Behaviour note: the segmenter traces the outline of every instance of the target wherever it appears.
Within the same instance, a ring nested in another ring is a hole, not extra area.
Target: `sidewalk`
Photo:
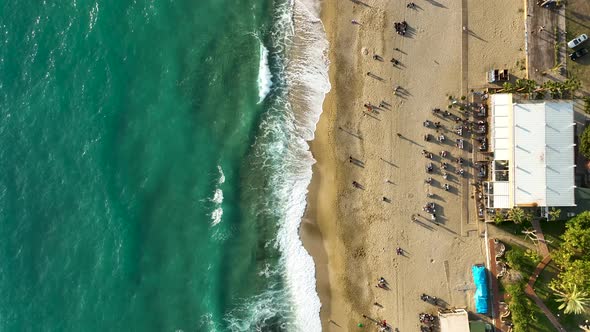
[[[490,251],[490,260],[492,260],[490,263],[491,276],[492,300],[492,307],[493,319],[494,323],[495,331],[503,331],[502,326],[502,322],[499,318],[500,311],[499,310],[499,302],[503,301],[503,297],[501,300],[499,293],[498,280],[497,276],[496,259],[495,261],[496,254],[494,241],[493,237],[488,240]]]

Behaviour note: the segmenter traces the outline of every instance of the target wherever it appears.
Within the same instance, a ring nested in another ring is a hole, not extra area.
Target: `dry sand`
[[[483,226],[475,221],[470,175],[463,178],[452,176],[446,181],[441,177],[439,151],[446,150],[454,157],[470,158],[472,154],[454,147],[455,134],[445,132],[449,140],[444,144],[423,141],[423,134],[435,131],[423,126],[424,119],[435,119],[430,111],[436,107],[446,109],[448,95],[458,96],[485,85],[485,71],[495,66],[515,70],[515,61],[524,58],[520,3],[512,0],[497,0],[483,4],[473,0],[417,0],[418,9],[407,9],[404,1],[367,0],[363,3],[346,0],[324,0],[322,15],[330,43],[330,78],[333,88],[326,98],[323,111],[311,148],[317,162],[310,187],[308,210],[302,224],[302,239],[316,262],[317,287],[322,303],[321,317],[324,331],[345,331],[355,329],[358,323],[373,324],[364,315],[378,320],[385,319],[394,328],[404,331],[417,330],[419,312],[435,312],[436,308],[420,300],[420,294],[425,293],[441,298],[451,306],[473,308],[473,283],[470,272],[471,264],[485,263],[486,255],[482,238]],[[438,225],[423,217],[412,223],[411,216],[419,214],[427,200],[437,203]],[[434,186],[425,185],[427,159],[421,155],[422,148],[435,153]],[[404,38],[393,31],[393,22],[406,20],[411,28]],[[392,106],[367,116],[363,103],[378,105],[383,100]],[[382,290],[375,286],[379,276],[389,281],[390,290]],[[350,155],[364,162],[360,167],[349,162]],[[405,249],[405,256],[395,255],[396,246]],[[453,189],[445,193],[441,183],[449,183]],[[401,62],[396,68],[389,61],[393,56]],[[398,85],[404,89],[396,97],[393,87]],[[384,80],[379,80],[366,76],[370,71]],[[382,56],[383,62],[372,59],[373,53]],[[365,189],[354,188],[353,181],[360,183]],[[436,194],[434,198],[426,198],[427,191]],[[353,18],[363,25],[350,24]],[[442,119],[443,126],[454,125]]]

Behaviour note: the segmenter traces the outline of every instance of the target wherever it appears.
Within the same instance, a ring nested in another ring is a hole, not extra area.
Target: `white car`
[[[581,34],[581,35],[570,41],[567,44],[568,47],[573,49],[574,48],[583,43],[588,39],[588,36],[585,34]]]

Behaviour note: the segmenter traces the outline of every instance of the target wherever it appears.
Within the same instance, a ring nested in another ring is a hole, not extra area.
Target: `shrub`
[[[588,126],[581,135],[580,138],[580,145],[579,150],[582,155],[589,159],[590,159],[590,126]]]
[[[512,321],[514,325],[513,332],[526,332],[531,331],[532,326],[532,322],[536,320],[533,311],[529,309],[534,305],[526,295],[524,291],[525,284],[521,282],[519,283],[511,284],[506,287],[507,293],[510,294],[509,307],[512,314]]]
[[[584,109],[585,113],[590,114],[590,96],[587,96],[583,98],[584,102]]]
[[[500,225],[502,223],[506,221],[502,213],[496,213],[494,217],[494,221],[496,225]]]
[[[509,266],[512,268],[521,272],[526,268],[528,262],[528,258],[525,256],[525,252],[521,249],[517,247],[514,247],[506,253],[506,258]]]
[[[529,263],[535,266],[540,263],[542,259],[540,255],[535,250],[527,249],[524,254],[528,261],[528,263]]]

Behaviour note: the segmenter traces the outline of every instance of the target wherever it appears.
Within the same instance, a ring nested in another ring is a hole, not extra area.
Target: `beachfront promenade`
[[[384,320],[392,329],[415,330],[419,327],[418,313],[436,313],[436,307],[420,299],[422,293],[438,297],[446,306],[463,307],[473,311],[473,282],[470,271],[471,265],[486,262],[486,254],[482,224],[476,221],[477,212],[474,205],[473,142],[468,134],[461,136],[456,133],[458,122],[474,120],[457,108],[446,109],[452,95],[458,104],[470,101],[472,89],[479,91],[485,86],[485,72],[491,68],[508,68],[518,74],[520,69],[511,67],[523,54],[522,15],[512,1],[502,0],[483,4],[474,0],[452,1],[418,0],[415,7],[409,9],[406,2],[367,1],[326,1],[322,17],[331,45],[330,51],[332,91],[327,96],[312,150],[317,161],[310,195],[319,231],[323,236],[323,254],[325,258],[318,267],[318,288],[323,305],[321,314],[325,331],[353,330],[359,324],[375,324]],[[503,12],[507,15],[488,16],[489,12]],[[465,139],[462,149],[456,145],[459,138]],[[432,163],[432,172],[427,172],[428,163]],[[434,210],[424,206],[434,202]],[[460,158],[465,161],[461,166],[456,160]],[[461,168],[465,174],[456,174]]]

